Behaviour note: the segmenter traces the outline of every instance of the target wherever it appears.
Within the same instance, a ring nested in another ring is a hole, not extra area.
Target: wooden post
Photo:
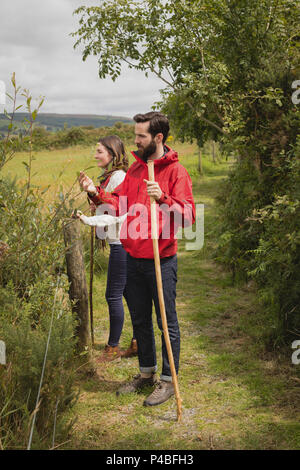
[[[78,337],[78,346],[80,351],[86,350],[90,345],[89,322],[88,295],[84,261],[80,230],[80,221],[70,219],[64,225],[64,239],[66,248],[66,254],[67,272],[70,283],[69,294],[72,305],[72,310],[76,315],[78,322],[76,330],[76,334]]]

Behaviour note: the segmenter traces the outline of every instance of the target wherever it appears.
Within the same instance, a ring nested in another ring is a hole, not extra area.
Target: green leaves
[[[287,47],[291,37],[296,36],[299,13],[293,2],[264,0],[260,2],[205,0],[190,1],[186,0],[147,0],[143,2],[116,0],[101,2],[101,7],[81,8],[75,12],[81,16],[78,30],[72,35],[78,39],[74,47],[83,46],[83,60],[91,54],[98,56],[99,78],[110,76],[114,81],[120,76],[122,63],[126,63],[129,67],[157,75],[167,87],[163,91],[164,109],[170,116],[179,135],[188,138],[195,138],[202,141],[209,138],[225,140],[229,138],[234,148],[238,141],[249,144],[249,122],[254,119],[255,108],[263,98],[281,108],[285,106],[286,90],[278,85],[282,76],[288,72],[291,60],[295,62],[294,52],[288,52]],[[178,114],[173,106],[173,97],[182,103],[184,110]]]

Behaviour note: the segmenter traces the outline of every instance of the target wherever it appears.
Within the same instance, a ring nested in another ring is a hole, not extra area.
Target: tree
[[[248,145],[247,137],[249,129],[244,129],[249,116],[249,106],[254,124],[257,128],[257,108],[260,101],[276,103],[279,109],[283,92],[277,79],[288,72],[296,78],[297,49],[299,14],[298,2],[287,0],[267,0],[252,2],[244,0],[147,0],[142,2],[117,0],[107,0],[99,7],[80,7],[75,13],[81,14],[80,27],[74,35],[78,37],[75,47],[84,44],[83,61],[91,54],[99,56],[99,78],[110,76],[114,80],[120,75],[122,63],[127,63],[129,67],[144,71],[146,75],[151,72],[158,76],[166,86],[163,92],[163,103],[176,123],[181,122],[178,130],[182,136],[195,137],[202,142],[209,137],[218,141],[224,134],[227,141]],[[284,93],[290,103],[290,83],[286,83]]]
[[[129,67],[144,71],[146,75],[151,72],[158,76],[166,86],[165,93],[176,92],[179,96],[186,88],[187,75],[198,68],[198,29],[196,32],[195,17],[199,2],[150,0],[143,2],[116,0],[102,2],[102,7],[80,7],[75,13],[83,15],[79,21],[81,27],[73,35],[78,37],[75,48],[84,43],[83,61],[91,54],[99,56],[99,77],[104,78],[109,75],[114,81],[120,75],[122,63],[127,63]],[[223,124],[220,113],[214,103],[214,110],[219,116],[215,122],[210,120],[200,105],[199,109],[185,92],[184,100],[199,118],[207,124],[222,133],[224,132],[222,128]],[[203,14],[200,21],[204,29],[200,36],[208,34],[211,25],[207,25]],[[200,65],[199,75],[204,76],[202,63]]]

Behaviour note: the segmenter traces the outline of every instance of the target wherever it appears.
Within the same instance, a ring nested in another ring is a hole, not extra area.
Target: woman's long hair
[[[107,150],[112,157],[112,159],[108,166],[103,173],[98,179],[100,185],[103,184],[112,173],[118,170],[122,170],[127,172],[129,163],[126,154],[123,142],[119,137],[115,135],[110,135],[112,136],[107,136],[98,140],[98,143],[102,144]],[[106,240],[98,240],[103,250],[106,246]],[[107,227],[104,227],[104,231],[107,231]]]
[[[103,184],[107,179],[114,171],[121,170],[127,172],[128,168],[128,158],[127,158],[123,142],[119,137],[115,135],[110,135],[112,136],[107,136],[99,139],[98,143],[102,144],[105,147],[112,157],[112,161],[102,175],[98,179],[100,184]]]

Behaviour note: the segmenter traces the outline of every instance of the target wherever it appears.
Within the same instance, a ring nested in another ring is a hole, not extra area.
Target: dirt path
[[[300,449],[299,400],[300,380],[296,367],[292,365],[289,357],[277,357],[271,352],[267,353],[258,339],[259,323],[263,318],[257,299],[255,288],[252,284],[242,287],[232,286],[230,274],[226,273],[211,258],[214,224],[214,196],[219,179],[227,172],[225,162],[215,174],[198,181],[194,186],[196,201],[205,203],[205,244],[203,250],[196,252],[184,250],[184,241],[180,242],[178,257],[178,275],[177,308],[180,321],[182,342],[179,385],[183,401],[182,423],[176,423],[176,401],[172,399],[160,406],[148,409],[141,405],[148,392],[117,398],[115,392],[120,384],[137,372],[137,358],[132,358],[97,368],[97,374],[91,377],[80,377],[79,384],[81,390],[78,402],[72,413],[77,420],[68,444],[62,448],[81,449],[233,449]],[[96,357],[107,338],[107,310],[104,298],[106,269],[98,273],[95,283],[96,336],[97,342]],[[121,347],[126,347],[132,337],[128,311],[126,320],[121,342]],[[157,348],[160,352],[160,341],[158,329],[156,328]],[[103,256],[100,261],[105,268],[106,260]]]

